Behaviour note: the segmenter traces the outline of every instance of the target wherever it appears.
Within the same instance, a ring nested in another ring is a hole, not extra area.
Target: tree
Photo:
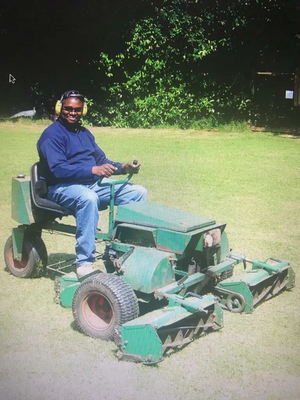
[[[226,16],[224,7],[218,2],[219,7],[212,8],[210,1],[204,2],[177,0],[175,1],[163,1],[161,7],[156,7],[153,14],[136,23],[132,30],[131,40],[127,42],[127,50],[111,58],[107,53],[101,53],[99,70],[104,72],[106,76],[107,100],[105,123],[112,123],[118,126],[141,126],[146,127],[156,125],[169,124],[187,127],[194,121],[221,112],[220,88],[210,71],[209,64],[202,63],[205,58],[209,58],[223,47],[228,49],[232,46],[227,33],[243,22],[243,18],[239,17],[234,9],[228,6],[231,11],[230,17]],[[243,99],[239,98],[236,105],[241,108]],[[93,116],[100,119],[96,111]],[[227,86],[223,81],[222,86]]]
[[[280,63],[291,69],[295,66],[295,55],[287,56],[283,38],[288,38],[294,49],[299,40],[296,14],[299,15],[299,7],[292,1],[267,0],[229,1],[213,1],[181,0],[171,1],[165,0],[155,6],[149,16],[141,19],[132,26],[130,39],[126,42],[126,49],[116,55],[101,52],[99,69],[102,73],[103,90],[106,95],[106,105],[99,110],[94,110],[94,121],[121,126],[149,126],[165,124],[175,124],[183,127],[188,126],[204,117],[227,121],[233,118],[248,118],[250,105],[250,88],[253,68],[267,66],[268,62],[275,62],[279,67]],[[279,35],[275,32],[279,25]]]

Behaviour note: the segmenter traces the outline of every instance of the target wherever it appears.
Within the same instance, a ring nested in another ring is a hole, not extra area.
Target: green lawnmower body
[[[164,352],[173,347],[186,344],[204,332],[223,328],[222,307],[234,312],[252,312],[255,305],[273,296],[282,290],[292,288],[295,283],[295,277],[288,261],[272,259],[265,261],[251,261],[252,269],[238,275],[231,274],[235,265],[241,263],[246,267],[246,257],[230,251],[224,223],[217,223],[213,219],[202,217],[148,202],[134,203],[118,207],[114,216],[114,185],[112,185],[109,213],[109,228],[107,233],[97,233],[96,238],[109,242],[103,257],[108,265],[107,272],[124,281],[134,292],[139,301],[146,303],[156,300],[169,303],[162,308],[154,310],[132,320],[125,320],[117,330],[117,340],[119,347],[119,358],[147,363],[161,362]],[[25,237],[36,235],[40,237],[43,229],[75,234],[76,227],[57,222],[52,218],[47,218],[48,211],[37,209],[33,203],[29,177],[19,177],[12,180],[12,216],[20,225],[12,230],[12,251],[15,262],[22,261]],[[82,286],[87,286],[87,279],[65,275],[57,280],[57,290],[60,303],[66,307],[74,307],[76,295]],[[85,314],[95,314],[106,297],[97,299],[93,291],[93,307],[83,298],[81,308],[87,310]],[[102,284],[98,273],[97,278],[89,277],[90,285]],[[99,332],[104,328],[95,324],[95,332]],[[84,329],[80,329],[85,333],[91,334]]]

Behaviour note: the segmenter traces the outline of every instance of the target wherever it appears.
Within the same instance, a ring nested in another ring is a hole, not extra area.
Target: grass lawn
[[[300,391],[300,296],[298,287],[261,305],[250,315],[225,314],[225,328],[198,340],[167,358],[155,368],[115,361],[113,344],[87,338],[73,329],[72,312],[53,304],[53,281],[48,278],[22,280],[14,277],[4,270],[4,261],[2,257],[0,272],[0,388],[5,395],[4,399],[58,399],[62,398],[109,399],[213,399],[298,399]],[[257,132],[216,132],[169,130],[135,130],[104,128],[91,128],[97,142],[111,160],[128,161],[137,158],[142,164],[141,172],[133,180],[148,188],[148,200],[205,216],[227,223],[227,232],[231,248],[252,258],[266,259],[270,256],[289,260],[298,278],[300,274],[299,257],[300,229],[300,138]],[[28,174],[31,166],[37,159],[36,142],[45,126],[35,124],[1,123],[0,130],[1,221],[0,244],[2,250],[11,230],[17,223],[10,218],[10,205],[11,177],[21,173]],[[74,254],[74,239],[45,233],[44,238],[50,257],[59,254]],[[106,215],[102,216],[101,225],[105,229]]]

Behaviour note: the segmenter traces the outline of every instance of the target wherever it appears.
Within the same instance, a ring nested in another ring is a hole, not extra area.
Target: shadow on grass
[[[274,136],[283,136],[283,134],[286,138],[286,136],[291,139],[300,139],[300,128],[298,129],[286,129],[288,130],[282,129],[270,129],[270,132],[273,133]]]
[[[40,270],[39,270],[37,274],[29,278],[38,279],[42,277],[49,278],[54,281],[56,276],[61,276],[68,273],[75,271],[75,265],[74,263],[76,258],[74,254],[60,253],[55,253],[48,256],[48,261],[47,266]],[[10,273],[12,273],[6,265],[3,271]]]
[[[273,134],[275,136],[285,136],[286,138],[293,139],[300,139],[300,126],[296,128],[290,128],[266,126],[267,127],[251,127],[252,132],[269,132]]]
[[[48,257],[48,261],[47,265],[40,276],[45,277],[50,279],[54,281],[56,276],[61,276],[68,273],[73,272],[75,272],[75,265],[74,263],[76,258],[74,254],[62,253],[53,253],[55,254],[50,254]]]

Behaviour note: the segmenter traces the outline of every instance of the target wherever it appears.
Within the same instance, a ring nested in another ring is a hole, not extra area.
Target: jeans
[[[76,233],[76,244],[75,248],[76,254],[76,265],[91,264],[95,261],[95,252],[96,248],[95,241],[95,236],[98,225],[100,207],[108,205],[110,200],[110,186],[98,186],[97,182],[91,185],[73,184],[75,183],[66,184],[59,184],[54,186],[50,186],[48,192],[48,199],[53,201],[70,210],[75,217],[77,226]],[[119,205],[146,200],[147,194],[147,190],[142,186],[128,183],[115,186],[115,205]],[[110,180],[105,177],[102,181],[103,183]]]

